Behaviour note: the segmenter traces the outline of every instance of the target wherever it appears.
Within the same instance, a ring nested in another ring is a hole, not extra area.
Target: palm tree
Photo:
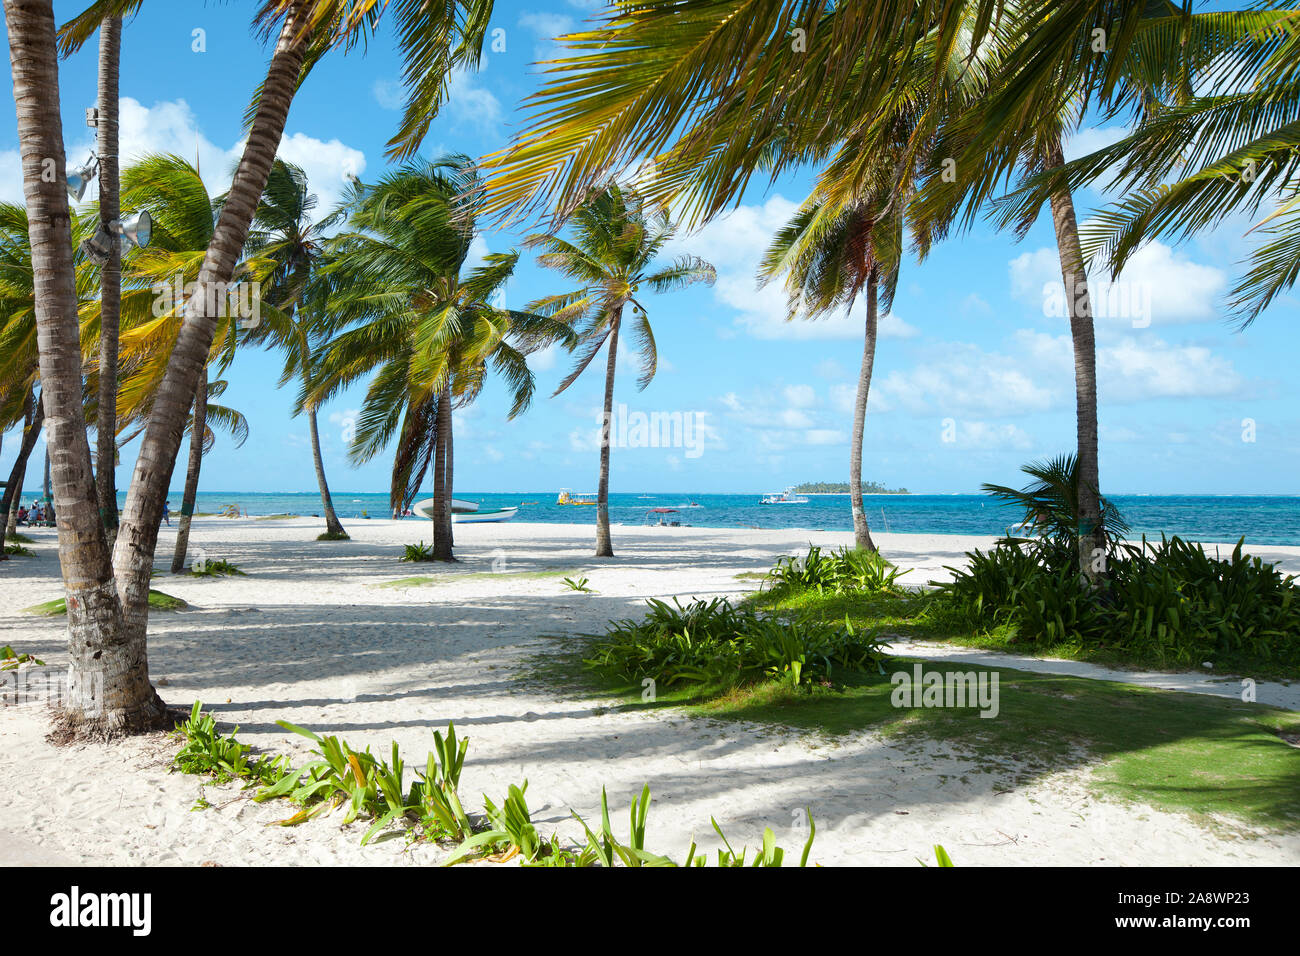
[[[646,309],[636,296],[643,282],[651,292],[665,292],[703,281],[711,285],[717,277],[713,266],[698,257],[681,256],[669,265],[654,269],[655,259],[675,233],[665,209],[649,210],[637,190],[612,183],[575,211],[568,224],[576,236],[572,242],[556,235],[540,233],[528,237],[527,245],[544,250],[538,257],[539,264],[558,271],[580,285],[571,292],[542,298],[528,307],[576,328],[581,350],[575,366],[553,394],[564,392],[586,369],[604,345],[607,349],[598,488],[596,557],[613,557],[608,508],[610,449],[617,350],[625,308],[631,306],[634,346],[642,369],[637,388],[644,389],[654,377],[657,366],[657,349]]]
[[[883,287],[883,308],[889,310],[897,284],[901,259],[903,202],[893,202],[889,194],[862,199],[842,209],[830,208],[811,196],[774,239],[760,267],[760,281],[765,283],[784,272],[789,299],[789,318],[793,320],[802,312],[811,319],[839,311],[850,312],[857,297],[865,290],[866,304],[864,347],[855,401],[850,456],[850,494],[856,549],[878,550],[872,539],[863,501],[862,474],[863,433],[877,341],[879,303]]]
[[[114,734],[148,728],[166,720],[165,708],[148,680],[146,633],[148,587],[161,513],[187,414],[216,330],[216,318],[197,306],[178,337],[141,446],[112,555],[100,521],[81,400],[81,375],[71,229],[67,214],[65,155],[60,119],[56,35],[51,0],[4,0],[27,205],[30,214],[41,340],[41,376],[54,456],[53,481],[60,531],[60,559],[67,596],[70,661],[68,691],[61,719],[69,732]],[[203,288],[230,283],[279,144],[292,98],[308,72],[329,49],[365,40],[380,27],[382,9],[348,0],[266,0],[257,17],[264,34],[277,36],[267,72],[250,111],[245,147],[198,277]],[[414,151],[441,102],[448,73],[457,66],[476,66],[491,10],[491,0],[452,0],[442,4],[400,4],[394,31],[406,57],[404,76],[410,92],[406,119],[392,149]],[[139,0],[97,0],[62,31],[64,52],[75,50],[87,40],[105,16],[121,16]]]
[[[116,401],[120,298],[121,254],[117,243],[110,243],[108,259],[100,269],[101,326],[99,356],[99,385],[97,425],[96,486],[99,509],[109,548],[115,543],[118,523],[115,473],[117,448]],[[98,63],[97,147],[100,219],[106,226],[119,218],[119,77],[122,16],[106,16],[99,22],[100,41]]]
[[[390,495],[393,510],[404,510],[413,498],[431,462],[434,474],[434,558],[453,561],[450,502],[452,491],[452,408],[473,401],[484,383],[489,364],[501,375],[512,392],[511,418],[530,404],[534,385],[525,354],[556,341],[572,344],[572,333],[563,325],[539,315],[499,308],[491,303],[513,273],[518,253],[488,255],[485,265],[465,273],[464,264],[474,235],[480,191],[476,167],[465,157],[450,157],[435,163],[414,160],[368,188],[357,184],[350,202],[349,231],[331,243],[332,264],[324,272],[333,289],[326,308],[334,334],[298,404],[318,406],[337,390],[373,374],[359,417],[350,457],[356,463],[367,462],[397,437]]]
[[[182,331],[185,309],[192,307],[184,298],[189,285],[197,279],[224,197],[211,198],[195,166],[177,156],[153,155],[144,157],[125,170],[122,176],[122,197],[131,208],[149,210],[154,222],[151,246],[133,252],[126,261],[127,288],[120,301],[122,367],[126,369],[118,388],[118,413],[125,422],[147,422],[155,406],[171,353]],[[199,378],[189,417],[192,421],[190,451],[176,544],[171,566],[174,574],[185,568],[194,497],[198,485],[205,431],[203,416],[207,406],[208,373]],[[216,366],[218,376],[234,359],[239,321],[228,300],[216,308],[218,327],[206,364]],[[254,258],[241,261],[237,272],[258,281],[263,277],[270,263]],[[103,324],[98,302],[82,309],[89,327],[102,331]],[[279,314],[271,305],[260,309],[270,317]]]
[[[249,342],[269,340],[284,352],[285,360],[280,386],[296,377],[303,388],[309,386],[314,352],[323,338],[324,330],[319,310],[329,289],[319,274],[324,264],[323,224],[310,218],[318,199],[309,192],[305,173],[298,167],[276,159],[247,244],[249,253],[272,263],[265,294],[283,312],[284,322],[267,319],[248,335]],[[336,514],[325,475],[317,424],[317,405],[306,405],[314,464],[326,523],[325,540],[340,540],[348,537]],[[317,302],[313,309],[308,307],[309,298]]]

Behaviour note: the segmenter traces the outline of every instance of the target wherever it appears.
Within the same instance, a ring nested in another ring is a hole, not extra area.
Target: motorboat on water
[[[575,506],[590,505],[597,505],[597,494],[593,493],[574,494],[568,489],[562,489],[559,494],[556,501],[556,505],[571,505]]]
[[[478,512],[480,507],[479,503],[452,497],[450,507],[453,516]],[[412,510],[416,515],[431,518],[433,517],[434,499],[430,498],[417,502],[412,506]]]
[[[807,497],[794,493],[793,486],[781,493],[765,495],[760,499],[760,504],[768,505],[791,504],[808,504],[809,500]]]

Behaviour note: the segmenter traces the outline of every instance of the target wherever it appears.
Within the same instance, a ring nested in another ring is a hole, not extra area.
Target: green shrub
[[[718,598],[707,602],[701,600],[684,607],[674,599],[672,606],[653,598],[647,602],[651,612],[640,622],[629,620],[613,623],[607,633],[593,644],[592,656],[584,661],[589,667],[616,679],[638,682],[650,678],[666,687],[677,683],[735,685],[770,679],[788,680],[793,684],[830,679],[835,669],[860,670],[882,667],[884,643],[873,634],[858,633],[846,620],[843,626],[814,620],[783,621],[733,607],[727,600]]]
[[[35,556],[35,552],[19,543],[13,543],[11,544],[5,544],[3,549],[5,554],[16,556],[30,557]]]
[[[209,714],[201,713],[201,702],[195,701],[188,719],[173,732],[186,743],[173,759],[173,767],[187,774],[212,775],[219,784],[239,778],[247,781],[246,786],[275,784],[287,771],[287,757],[272,758],[264,757],[252,761],[247,758],[251,748],[234,740],[238,727],[228,736],[222,736],[217,732],[215,719]]]
[[[898,593],[902,590],[896,579],[909,572],[898,569],[877,552],[844,548],[825,555],[818,546],[810,546],[808,553],[803,558],[781,557],[766,576],[766,582],[772,589],[829,591],[840,593],[852,591],[879,593]]]
[[[939,587],[938,615],[948,614],[979,627],[1015,626],[1017,640],[1120,651],[1127,656],[1164,665],[1194,666],[1208,660],[1224,665],[1300,667],[1300,596],[1290,576],[1258,558],[1244,555],[1240,541],[1228,558],[1218,558],[1175,536],[1155,545],[1122,545],[1109,563],[1104,586],[1093,591],[1081,580],[1064,551],[1027,544],[1002,543],[988,552],[972,552],[966,569],[949,568],[954,580]]]
[[[327,531],[317,536],[316,540],[321,542],[334,541],[345,541],[350,540],[350,536],[345,532],[331,532]]]
[[[35,666],[45,666],[45,662],[27,653],[16,653],[10,645],[2,645],[0,649],[0,671],[16,670],[20,664],[29,663]]]
[[[244,572],[231,562],[224,559],[212,560],[208,559],[191,565],[189,573],[194,576],[212,577],[219,576],[246,576],[246,572]]]
[[[433,553],[431,545],[426,546],[422,540],[418,544],[412,545],[409,544],[404,546],[404,553],[400,560],[406,562],[433,561]]]

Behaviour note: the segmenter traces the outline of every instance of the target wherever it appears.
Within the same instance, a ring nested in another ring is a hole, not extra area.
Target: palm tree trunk
[[[292,99],[297,87],[309,35],[304,17],[307,2],[296,0],[287,12],[268,70],[243,152],[198,277],[196,293],[190,297],[186,316],[157,392],[134,469],[113,556],[126,624],[143,641],[148,609],[148,589],[161,515],[194,393],[206,369],[217,317],[205,314],[206,288],[231,280],[280,143]]]
[[[446,476],[446,493],[448,501],[448,511],[445,531],[450,548],[454,548],[454,523],[451,517],[451,503],[454,498],[454,432],[453,421],[449,412],[446,446],[447,450],[445,466]]]
[[[433,556],[435,560],[454,561],[450,532],[450,486],[447,463],[452,428],[450,386],[444,388],[438,399],[438,405],[435,418],[436,444],[434,459],[434,523]]]
[[[109,548],[113,546],[117,531],[117,512],[115,479],[117,370],[120,311],[120,245],[114,241],[110,246],[109,258],[101,270],[101,330],[99,362],[96,487],[100,514]],[[101,21],[98,73],[98,139],[100,216],[105,225],[119,218],[118,118],[120,43],[122,20],[118,17],[107,17]]]
[[[0,515],[4,515],[6,522],[6,536],[16,533],[17,512],[20,502],[27,461],[36,443],[43,424],[44,408],[29,395],[27,409],[25,415],[25,426],[18,452],[0,503]],[[4,560],[3,549],[0,547],[0,560]]]
[[[1092,585],[1098,584],[1102,573],[1095,563],[1096,557],[1104,554],[1105,540],[1101,524],[1100,501],[1095,334],[1076,216],[1071,194],[1067,186],[1051,193],[1050,202],[1068,308],[1075,367],[1077,442],[1078,508],[1078,556],[1080,571]],[[1048,145],[1046,168],[1053,169],[1065,165],[1059,134]]]
[[[322,500],[323,511],[326,521],[326,533],[333,535],[346,535],[334,509],[323,466],[318,433],[316,408],[312,406],[308,410],[309,428],[315,469]]]
[[[621,321],[622,307],[613,317],[610,333],[607,340],[608,350],[600,452],[600,470],[598,482],[597,529],[595,557],[613,557],[609,520],[608,496],[610,464],[610,449],[612,438],[613,399],[617,357],[617,345]]]
[[[106,735],[155,727],[166,718],[166,709],[149,682],[143,625],[136,632],[127,629],[98,507],[82,401],[81,354],[70,215],[66,190],[66,155],[62,136],[55,23],[51,0],[4,0],[32,255],[36,326],[47,445],[52,451],[52,481],[57,520],[60,561],[65,591],[70,661],[61,720],[67,731]],[[145,600],[150,554],[146,555]]]
[[[863,355],[855,403],[853,432],[851,439],[850,472],[850,491],[856,549],[878,551],[871,537],[863,501],[862,482],[862,458],[865,418],[872,375],[877,338],[878,316],[878,270],[873,266],[867,278],[867,311]]]
[[[206,375],[200,381],[194,400],[193,420],[189,448],[189,457],[178,526],[177,538],[170,573],[177,574],[184,572],[191,522],[195,504],[203,451],[203,445],[206,428],[207,383]]]

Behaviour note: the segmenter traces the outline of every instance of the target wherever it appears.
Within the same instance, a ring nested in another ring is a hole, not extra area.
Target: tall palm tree
[[[60,530],[60,559],[67,596],[70,661],[67,696],[60,720],[70,732],[114,734],[152,727],[166,719],[165,708],[148,679],[146,632],[148,588],[159,522],[185,422],[216,328],[216,318],[197,306],[178,337],[138,455],[115,547],[110,551],[99,516],[83,413],[73,256],[67,210],[65,152],[60,121],[56,32],[51,0],[4,0],[20,148],[24,161],[24,191],[31,220],[41,342],[42,399],[49,414],[50,445],[57,449],[53,478]],[[250,109],[245,146],[198,278],[204,288],[231,280],[278,147],[293,96],[312,67],[328,50],[366,40],[379,28],[384,8],[366,0],[266,0],[257,16],[264,35],[277,37],[267,72]],[[406,118],[391,148],[413,152],[445,95],[446,78],[453,67],[476,67],[491,10],[491,0],[453,0],[438,4],[403,4],[396,8],[394,28],[405,57],[404,77],[410,93]],[[61,34],[65,53],[83,45],[105,16],[119,16],[134,7],[134,0],[96,0]]]
[[[99,509],[109,548],[114,545],[118,525],[116,479],[117,450],[116,400],[120,295],[121,252],[117,243],[110,243],[108,257],[100,271],[101,326],[99,356],[99,386],[97,424],[96,486]],[[100,219],[106,226],[119,218],[119,77],[122,16],[105,16],[99,24],[100,41],[98,63],[97,147]]]
[[[187,290],[196,284],[224,197],[211,197],[196,168],[181,156],[149,155],[132,164],[122,173],[122,198],[131,208],[148,210],[154,219],[153,237],[149,247],[133,251],[126,259],[126,286],[120,301],[122,367],[126,369],[117,388],[119,413],[125,421],[146,423],[156,404],[169,359],[183,330]],[[207,405],[208,372],[200,378],[187,417],[192,420],[190,451],[176,544],[171,565],[174,574],[185,568],[193,506],[202,460],[204,426],[201,420]],[[205,305],[218,314],[216,332],[205,366],[216,366],[218,375],[233,361],[240,319],[227,301]],[[263,279],[270,263],[255,258],[242,260],[237,271],[255,281]],[[82,309],[89,327],[104,332],[99,302]],[[261,310],[270,316],[278,313],[269,305]]]
[[[603,347],[607,347],[598,486],[596,557],[613,557],[608,508],[610,450],[617,351],[625,309],[631,306],[634,347],[642,369],[637,388],[644,389],[654,377],[657,366],[657,348],[645,306],[636,296],[643,282],[652,292],[665,292],[703,281],[711,285],[717,277],[713,266],[698,257],[684,256],[656,269],[654,261],[675,232],[665,209],[649,209],[636,189],[611,183],[575,211],[568,224],[574,233],[573,242],[552,234],[538,233],[529,237],[527,245],[543,250],[536,261],[580,284],[575,290],[539,299],[528,308],[576,327],[581,351],[574,367],[553,393],[557,396],[578,379]]]
[[[325,334],[320,312],[329,289],[320,274],[325,261],[323,224],[311,218],[318,198],[309,191],[306,176],[302,169],[277,158],[274,164],[248,240],[248,252],[272,264],[263,294],[277,305],[286,321],[276,321],[270,316],[247,336],[250,342],[270,340],[284,353],[285,361],[280,386],[296,377],[302,387],[309,386],[314,353]],[[325,539],[336,540],[348,538],[336,514],[324,470],[317,425],[318,406],[310,404],[304,408],[308,419],[313,458],[326,524]]]
[[[864,427],[877,342],[879,308],[890,309],[897,285],[902,251],[903,202],[893,202],[891,193],[861,199],[844,208],[835,208],[810,197],[786,226],[777,233],[760,267],[759,278],[764,283],[784,273],[789,300],[789,319],[796,319],[800,313],[811,319],[851,309],[858,296],[865,291],[866,309],[863,353],[855,399],[849,470],[850,498],[856,549],[878,551],[871,537],[863,500],[862,469]]]
[[[299,406],[318,405],[341,388],[373,374],[359,417],[349,458],[358,463],[369,460],[397,438],[390,494],[393,510],[406,509],[431,462],[434,470],[434,559],[454,561],[451,533],[452,457],[452,408],[473,401],[483,385],[489,364],[503,377],[512,394],[511,418],[524,410],[531,401],[534,384],[525,353],[557,341],[572,344],[572,334],[564,325],[541,316],[500,308],[491,303],[516,268],[518,253],[489,255],[483,267],[463,271],[475,231],[480,190],[475,166],[465,157],[450,157],[434,163],[414,160],[368,188],[358,184],[350,201],[349,230],[331,243],[332,265],[324,271],[333,289],[326,308],[335,334],[321,355],[310,386],[303,391]]]

